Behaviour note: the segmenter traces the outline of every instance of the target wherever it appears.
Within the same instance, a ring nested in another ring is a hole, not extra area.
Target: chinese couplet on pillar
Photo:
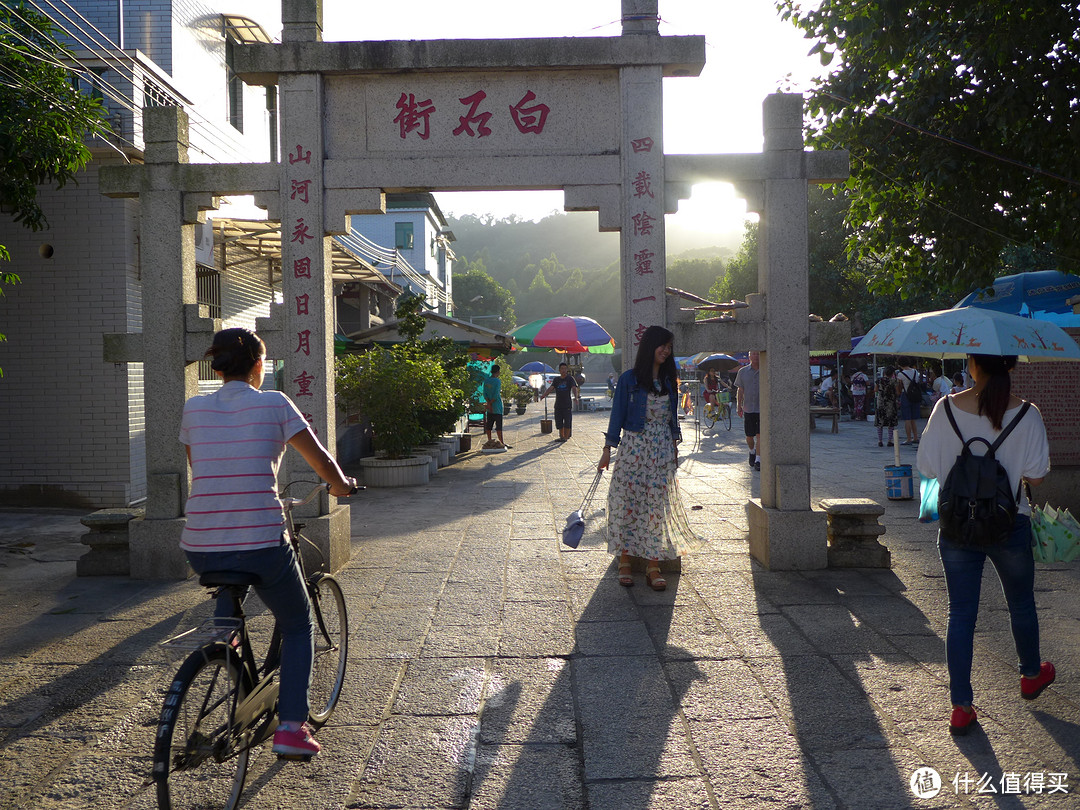
[[[664,324],[665,247],[664,228],[664,176],[660,97],[660,74],[655,71],[624,69],[622,80],[624,109],[636,111],[623,121],[622,216],[621,250],[623,263],[624,327],[625,364],[632,364],[637,344],[648,325]]]

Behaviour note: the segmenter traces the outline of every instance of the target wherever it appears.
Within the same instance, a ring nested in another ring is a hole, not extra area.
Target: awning
[[[270,261],[270,283],[280,282],[281,258],[281,231],[279,222],[225,218],[212,218],[215,249],[225,244],[229,249],[225,268],[229,269],[253,262]],[[383,274],[335,240],[332,240],[332,279],[336,282],[358,281],[374,285],[385,285],[389,290],[400,292],[400,287],[394,284]]]
[[[420,339],[432,337],[447,337],[460,345],[467,347],[470,353],[490,357],[507,354],[515,350],[515,344],[508,335],[460,320],[430,312],[422,312],[428,323]],[[393,320],[381,325],[347,335],[356,348],[373,345],[389,346],[406,340],[397,332],[398,320]]]

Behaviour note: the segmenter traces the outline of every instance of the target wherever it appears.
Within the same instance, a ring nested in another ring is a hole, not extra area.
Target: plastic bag
[[[1031,519],[1033,555],[1036,561],[1045,563],[1062,562],[1070,562],[1080,557],[1080,524],[1068,509],[1057,510],[1049,504],[1042,508],[1033,505]]]
[[[921,498],[919,520],[923,524],[939,520],[938,506],[939,494],[939,483],[937,478],[922,477],[920,484]]]

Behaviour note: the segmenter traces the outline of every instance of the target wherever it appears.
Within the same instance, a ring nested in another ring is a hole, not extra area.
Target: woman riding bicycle
[[[715,369],[709,369],[703,381],[703,394],[704,400],[707,405],[714,405],[718,404],[718,396],[720,389],[720,382]]]
[[[314,639],[310,605],[293,547],[284,536],[284,517],[276,486],[277,471],[287,444],[294,447],[320,477],[329,482],[331,495],[350,495],[357,483],[345,476],[291,400],[281,392],[259,390],[264,380],[265,344],[255,333],[242,327],[218,331],[206,356],[224,383],[216,392],[186,401],[179,440],[185,445],[193,474],[181,544],[195,573],[210,571],[240,571],[260,577],[255,590],[273,614],[282,632],[279,703],[280,724],[274,736],[273,751],[280,754],[310,756],[321,750],[307,725]],[[233,610],[228,595],[219,598],[216,616],[230,616]]]

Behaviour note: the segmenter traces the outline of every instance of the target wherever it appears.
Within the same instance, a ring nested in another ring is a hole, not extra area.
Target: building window
[[[395,225],[395,248],[399,250],[412,250],[414,242],[414,227],[412,222],[397,222]]]
[[[197,303],[208,307],[208,318],[221,318],[221,279],[219,270],[197,264],[196,273]],[[200,381],[212,381],[218,379],[211,367],[211,359],[204,359],[199,362],[198,377]]]
[[[278,114],[278,99],[276,86],[268,86],[266,89],[266,104],[269,133],[270,157],[270,162],[277,162],[279,156],[278,152],[279,142],[278,125],[279,121]]]
[[[228,119],[230,124],[239,131],[243,133],[243,83],[235,71],[234,53],[235,43],[231,36],[227,35],[225,39],[226,67],[228,106]]]

